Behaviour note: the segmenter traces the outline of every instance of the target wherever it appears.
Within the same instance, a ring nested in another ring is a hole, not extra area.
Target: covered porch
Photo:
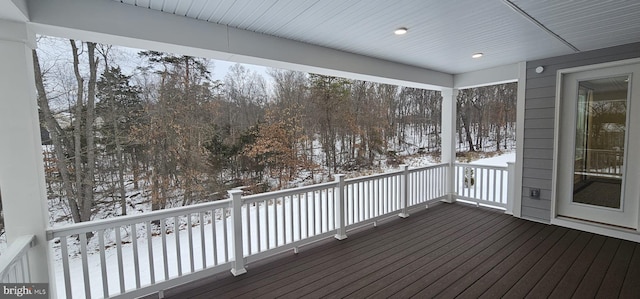
[[[640,58],[640,5],[633,3],[574,3],[551,6],[514,1],[459,1],[449,4],[411,0],[397,8],[385,3],[347,5],[341,1],[329,1],[331,5],[293,1],[264,1],[254,7],[225,0],[213,8],[204,1],[135,1],[11,0],[0,3],[0,138],[0,182],[9,248],[0,260],[0,278],[3,282],[50,283],[50,293],[76,298],[156,296],[160,297],[261,296],[389,296],[494,297],[505,295],[517,297],[574,296],[638,297],[640,249],[636,243],[550,225],[552,223],[638,241],[637,229],[618,233],[615,228],[556,219],[556,150],[558,71],[579,66]],[[226,200],[133,216],[87,222],[56,229],[49,228],[31,50],[35,48],[35,34],[42,34],[303,71],[441,91],[443,98],[441,124],[441,164],[352,179],[337,176],[334,182],[251,196],[231,192]],[[456,163],[456,101],[459,89],[518,81],[516,162],[504,168]],[[405,25],[420,38],[398,39],[387,32]],[[100,249],[98,253],[87,252],[86,241],[91,235]],[[112,234],[118,241],[115,247],[105,248],[104,237]],[[52,246],[60,246],[60,263],[54,262]],[[470,58],[475,52],[484,52],[483,61]],[[598,16],[598,26],[587,15]],[[469,207],[465,203],[496,208]],[[325,24],[325,18],[340,16]],[[158,236],[152,228],[162,227]],[[70,250],[77,258],[70,262]],[[425,24],[425,19],[439,21]]]

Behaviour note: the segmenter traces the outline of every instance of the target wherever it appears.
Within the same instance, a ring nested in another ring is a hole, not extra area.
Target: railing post
[[[347,238],[346,232],[345,217],[345,181],[345,174],[336,174],[336,181],[338,185],[334,204],[335,208],[336,222],[336,233],[335,238],[339,240],[343,240]]]
[[[243,274],[247,272],[245,268],[244,261],[243,239],[242,224],[242,216],[241,211],[243,202],[242,201],[242,190],[230,190],[228,193],[232,201],[232,232],[231,236],[232,238],[231,243],[233,247],[234,257],[234,261],[232,265],[231,273],[235,276]]]
[[[409,198],[409,169],[408,171],[409,166],[405,164],[400,165],[400,166],[403,171],[402,175],[401,196],[401,212],[398,217],[405,218],[409,217],[407,210]]]
[[[513,215],[514,202],[516,193],[515,186],[515,169],[515,162],[507,162],[507,193],[506,191],[507,196],[506,209],[505,214]]]

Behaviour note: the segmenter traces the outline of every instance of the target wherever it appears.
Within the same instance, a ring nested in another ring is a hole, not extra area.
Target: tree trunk
[[[43,75],[39,65],[39,61],[36,50],[32,50],[35,79],[35,83],[38,97],[38,104],[44,115],[46,125],[51,135],[51,139],[53,144],[56,158],[55,159],[56,166],[62,179],[62,186],[66,196],[66,199],[70,208],[72,218],[75,223],[81,222],[80,211],[76,201],[76,198],[69,172],[69,167],[67,158],[64,152],[64,138],[62,134],[62,130],[58,122],[54,118],[50,108],[43,82]]]
[[[83,214],[85,210],[84,189],[82,185],[83,181],[82,176],[84,172],[82,165],[82,124],[84,88],[84,80],[80,74],[79,69],[79,55],[77,46],[75,40],[70,40],[73,53],[73,64],[74,72],[77,83],[77,95],[75,109],[75,118],[73,122],[74,152],[74,170],[76,189],[77,190],[76,197],[80,212],[80,221],[84,221],[85,217]]]
[[[86,42],[89,65],[89,79],[87,89],[87,102],[86,109],[85,130],[87,163],[83,185],[85,189],[84,193],[83,214],[83,221],[90,221],[92,209],[94,202],[94,193],[96,160],[94,127],[95,117],[95,106],[97,75],[97,59],[95,56],[96,43]]]

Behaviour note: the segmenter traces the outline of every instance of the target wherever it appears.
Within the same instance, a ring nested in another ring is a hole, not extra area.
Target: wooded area
[[[270,68],[267,79],[239,63],[232,66],[221,81],[212,79],[212,62],[207,59],[149,51],[137,52],[140,64],[134,66],[116,53],[123,51],[113,46],[69,40],[59,44],[57,60],[41,61],[39,50],[33,51],[41,124],[50,137],[43,146],[48,193],[51,200],[64,205],[74,223],[91,220],[98,205],[117,206],[117,215],[124,215],[132,197],[147,197],[153,210],[225,198],[227,189],[243,186],[245,191],[254,193],[329,180],[335,173],[357,173],[399,164],[405,156],[437,154],[440,149],[441,97],[440,92]],[[502,150],[515,143],[515,119],[516,83],[461,90],[457,101],[459,146],[461,151]]]

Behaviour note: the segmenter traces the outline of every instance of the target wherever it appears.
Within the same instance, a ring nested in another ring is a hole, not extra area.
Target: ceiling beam
[[[544,31],[551,36],[555,38],[563,43],[570,48],[575,52],[580,52],[580,50],[572,44],[548,28],[532,16],[530,15],[518,6],[509,0],[503,0],[503,3],[519,14],[526,19]]]
[[[135,6],[128,5],[109,0],[76,1],[72,0],[28,0],[29,13],[33,30],[39,34],[97,42],[216,59],[310,72],[420,88],[440,90],[453,87],[453,75],[423,68],[388,61],[277,37],[257,33]]]
[[[511,64],[475,71],[454,75],[454,88],[459,89],[464,89],[484,86],[493,85],[518,81],[520,75],[519,70],[519,63]]]

